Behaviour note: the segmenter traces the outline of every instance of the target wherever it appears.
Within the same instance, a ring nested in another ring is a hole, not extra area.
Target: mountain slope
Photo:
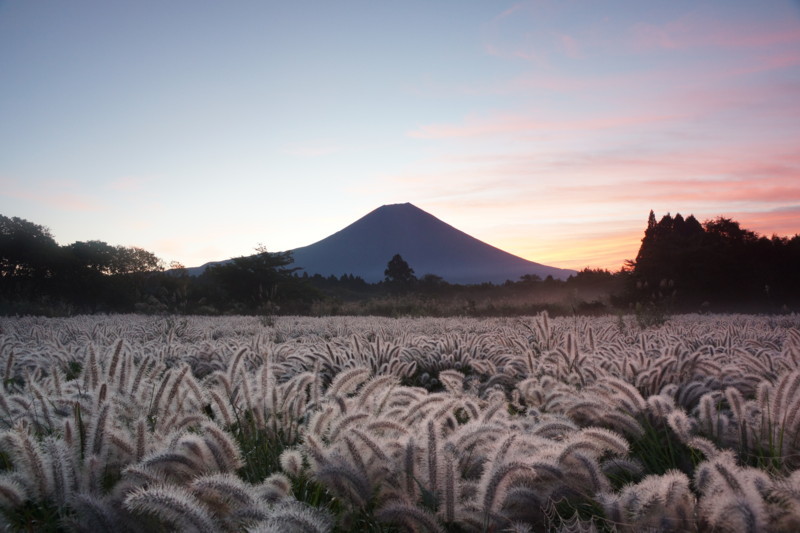
[[[324,276],[350,274],[360,276],[368,282],[383,280],[385,267],[393,255],[399,253],[414,270],[418,277],[430,273],[438,275],[450,282],[466,284],[488,282],[501,283],[507,280],[517,280],[524,274],[534,274],[544,278],[550,275],[557,279],[565,279],[575,271],[546,266],[520,258],[476,239],[409,203],[382,206],[343,229],[316,243],[292,250],[296,266],[302,268],[311,275],[318,273]]]

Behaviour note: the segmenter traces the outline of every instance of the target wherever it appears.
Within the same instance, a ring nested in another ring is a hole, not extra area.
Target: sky
[[[260,245],[277,252],[311,244],[339,230],[381,205],[409,202],[481,240],[532,261],[564,268],[619,268],[637,253],[649,213],[694,215],[701,221],[724,215],[765,236],[800,234],[800,0],[543,1],[212,1],[0,0],[0,213],[47,226],[60,244],[92,240],[147,249],[165,261],[192,266],[252,253]]]

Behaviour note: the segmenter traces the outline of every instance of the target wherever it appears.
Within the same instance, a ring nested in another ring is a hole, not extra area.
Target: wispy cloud
[[[560,34],[559,37],[560,42],[565,54],[572,58],[578,58],[582,56],[582,52],[581,47],[577,39],[570,35],[566,34]]]
[[[94,212],[106,209],[105,205],[95,196],[72,190],[77,187],[72,183],[53,181],[46,182],[36,187],[21,184],[18,180],[0,178],[0,196],[19,201],[26,201],[62,211],[73,212]]]
[[[800,202],[800,157],[790,139],[757,141],[746,138],[734,142],[655,146],[634,150],[629,145],[583,152],[551,146],[509,153],[487,151],[465,155],[458,142],[450,155],[431,158],[398,173],[380,177],[381,192],[391,191],[396,197],[408,198],[457,222],[458,227],[531,260],[572,268],[587,266],[620,268],[622,261],[636,256],[648,210],[696,215],[699,219],[744,215],[740,221],[746,227],[765,234],[777,233],[791,235],[800,231],[800,219],[795,211],[782,211]],[[598,233],[602,220],[610,222],[611,226]]]
[[[583,50],[590,51],[587,57],[610,52],[620,55],[629,52],[645,54],[655,51],[679,52],[694,51],[705,49],[738,52],[790,46],[800,43],[800,26],[795,15],[787,7],[785,19],[776,22],[775,17],[749,18],[745,21],[734,5],[727,9],[724,1],[714,6],[700,5],[688,12],[676,12],[670,16],[671,10],[661,6],[663,13],[654,18],[651,13],[659,9],[640,10],[623,2],[608,2],[601,6],[589,6],[552,0],[521,2],[502,12],[486,23],[484,31],[484,48],[487,54],[503,58],[527,60],[541,66],[554,64],[554,58],[561,56],[572,58],[584,57]],[[776,10],[776,6],[763,8]]]
[[[505,10],[486,23],[484,30],[484,52],[490,56],[528,61],[542,66],[550,64],[555,57],[575,59],[583,57],[583,45],[581,39],[586,33],[586,28],[580,26],[581,35],[576,34],[570,29],[575,27],[570,21],[574,22],[575,6],[569,6],[562,2],[538,1],[518,3]]]
[[[729,216],[740,222],[745,228],[755,231],[761,235],[769,237],[776,235],[783,237],[791,237],[796,235],[800,235],[800,204],[770,210],[738,212],[733,212]]]
[[[608,205],[651,205],[666,206],[668,210],[684,212],[701,209],[709,216],[740,211],[744,205],[752,209],[771,209],[791,203],[800,201],[800,187],[781,178],[770,179],[764,178],[735,181],[719,180],[628,181],[608,182],[598,185],[577,186],[551,191],[549,197],[563,201],[589,202],[593,198],[597,198],[596,202]]]
[[[691,14],[662,24],[640,23],[633,26],[630,33],[632,45],[638,50],[643,52],[656,48],[672,50],[680,50],[702,48],[751,49],[789,45],[800,43],[800,27],[795,20],[786,20],[776,25],[773,20],[767,24],[751,20],[746,23],[738,21],[727,21],[700,14]]]
[[[649,114],[622,116],[600,116],[593,118],[560,120],[548,118],[539,119],[532,117],[520,116],[509,114],[497,114],[485,117],[468,116],[462,124],[436,124],[424,125],[408,133],[409,137],[423,139],[439,139],[473,137],[519,133],[585,131],[592,131],[614,129],[679,119],[678,116],[653,113]]]

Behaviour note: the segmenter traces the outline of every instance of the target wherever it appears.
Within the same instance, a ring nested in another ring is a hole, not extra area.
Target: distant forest
[[[431,272],[418,277],[400,255],[387,259],[386,280],[371,284],[352,274],[326,277],[299,272],[289,252],[271,253],[260,247],[253,255],[240,257],[208,268],[202,275],[192,276],[179,264],[166,265],[152,253],[137,247],[114,246],[97,240],[58,245],[48,228],[23,219],[0,215],[0,314],[57,316],[93,313],[225,314],[255,314],[267,317],[279,314],[355,314],[431,316],[468,315],[479,316],[531,314],[546,310],[555,315],[574,314],[636,313],[646,323],[657,323],[673,312],[742,312],[783,313],[800,311],[800,236],[768,238],[742,228],[737,221],[721,217],[700,223],[694,216],[666,215],[658,221],[651,210],[638,255],[617,272],[587,268],[564,281],[530,275],[501,284],[453,285]]]

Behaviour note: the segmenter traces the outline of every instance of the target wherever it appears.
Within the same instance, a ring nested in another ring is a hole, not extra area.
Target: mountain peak
[[[409,212],[414,211],[424,211],[408,201],[404,203],[386,204],[381,206],[372,212],[385,211]]]

